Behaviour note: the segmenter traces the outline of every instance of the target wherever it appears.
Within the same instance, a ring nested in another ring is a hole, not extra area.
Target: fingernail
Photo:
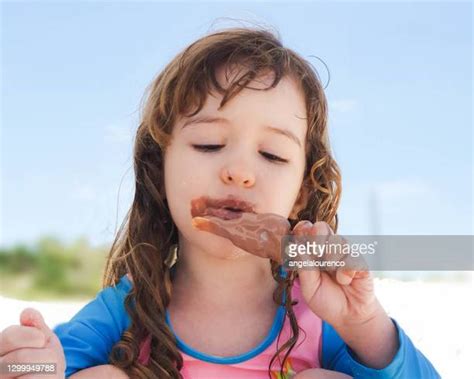
[[[342,269],[342,273],[352,278],[355,274],[355,270],[352,270]]]

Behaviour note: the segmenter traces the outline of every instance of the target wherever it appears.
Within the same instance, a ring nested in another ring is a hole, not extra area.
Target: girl
[[[337,231],[337,211],[341,190],[339,169],[330,152],[327,127],[327,102],[320,82],[308,62],[282,44],[271,32],[244,28],[224,30],[198,40],[173,59],[153,82],[137,133],[134,150],[135,194],[132,206],[112,246],[105,273],[104,290],[68,323],[58,326],[53,334],[35,310],[25,310],[21,316],[21,325],[3,331],[2,362],[49,359],[58,363],[59,376],[83,377],[178,378],[348,378],[439,378],[430,363],[414,346],[397,323],[389,318],[374,295],[372,277],[368,271],[285,271],[276,257],[278,252],[262,259],[250,246],[237,244],[202,225],[202,218],[193,218],[191,205],[201,201],[204,207],[199,214],[206,219],[237,219],[244,214],[272,214],[285,218],[294,234],[327,235]]]

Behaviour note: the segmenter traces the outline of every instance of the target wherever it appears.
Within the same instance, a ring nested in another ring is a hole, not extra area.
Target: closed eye
[[[274,162],[284,163],[288,163],[288,160],[277,156],[270,153],[265,152],[261,152],[259,153],[267,159]]]
[[[192,147],[199,151],[208,152],[216,152],[220,150],[224,145],[209,144],[203,145],[199,145],[193,144]],[[272,162],[277,163],[288,163],[288,160],[282,158],[270,153],[262,151],[260,151],[260,153],[263,157]]]
[[[207,145],[192,145],[195,149],[200,151],[211,152],[220,150],[224,145],[214,145],[211,144]]]

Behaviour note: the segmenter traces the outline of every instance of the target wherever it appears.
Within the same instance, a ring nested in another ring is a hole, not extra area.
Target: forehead
[[[219,109],[223,96],[214,89],[207,97],[205,103],[198,115],[223,117],[240,124],[250,125],[279,126],[291,128],[303,141],[306,133],[307,125],[306,103],[303,91],[293,78],[286,76],[282,77],[276,87],[268,89],[273,82],[274,76],[270,74],[261,75],[252,81],[235,96]],[[242,73],[237,70],[227,70],[219,67],[216,71],[216,78],[220,85],[225,89]],[[187,118],[182,121],[186,122]]]

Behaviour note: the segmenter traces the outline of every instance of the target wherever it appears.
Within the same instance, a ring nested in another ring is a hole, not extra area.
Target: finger
[[[305,220],[300,220],[294,227],[292,231],[292,234],[298,236],[310,236],[312,231],[313,224],[311,221]]]
[[[352,281],[357,272],[358,271],[354,270],[338,269],[336,273],[336,280],[339,284],[344,285],[349,285]]]
[[[326,247],[326,243],[331,239],[335,237],[334,233],[330,227],[326,222],[315,222],[310,232],[313,239],[317,244],[322,245],[323,250],[324,254],[322,258],[324,260],[332,260],[328,259],[328,255]],[[325,270],[333,271],[333,268],[326,268]]]
[[[309,298],[318,290],[321,284],[321,272],[319,269],[315,268],[310,269],[306,268],[298,268],[298,275],[301,285],[301,289],[304,295]]]
[[[338,261],[341,257],[334,253],[331,249],[330,245],[332,245],[335,251],[334,246],[343,244],[342,238],[338,234],[336,236],[328,224],[324,222],[318,222],[313,225],[312,232],[314,236],[314,239],[322,250],[323,254],[319,259],[322,261],[330,263]],[[334,264],[328,264],[327,266],[323,266],[323,269],[329,273],[331,277],[333,277],[337,268]]]
[[[313,231],[318,235],[334,235],[334,233],[331,227],[327,223],[322,221],[317,221],[319,222],[314,223],[313,227]]]
[[[304,243],[307,237],[311,236],[312,234],[313,223],[311,221],[305,220],[301,220],[296,224],[291,232],[292,236],[293,236],[292,241],[294,243]],[[297,256],[297,260],[301,260],[302,258],[303,257]]]
[[[334,235],[334,233],[330,227],[326,222],[317,222],[313,224],[308,220],[302,220],[297,223],[293,229],[292,234],[299,236],[305,236],[328,235]]]
[[[48,338],[52,336],[53,332],[45,322],[41,313],[35,309],[31,308],[27,308],[22,311],[20,317],[20,321],[21,325],[26,326],[31,326],[36,328],[42,331]]]
[[[351,251],[351,244],[343,236],[336,235],[331,238],[331,243],[338,245],[340,247],[339,252],[347,251],[349,253],[343,254],[338,254],[335,259],[339,262],[343,263],[332,276],[336,281],[338,283],[342,285],[350,285],[355,277],[360,277],[359,272],[363,271],[368,269],[366,262],[361,255],[353,255]]]
[[[346,278],[350,277],[351,279],[347,285],[351,283],[353,279],[359,279],[368,277],[370,274],[368,267],[364,259],[360,257],[356,258],[352,257],[349,257],[345,259],[344,258],[345,264],[344,268],[337,269],[337,279],[338,283],[341,278],[341,284],[349,279]]]
[[[16,325],[12,325],[5,329],[0,335],[0,357],[11,351],[21,348],[41,348],[45,346],[46,340],[45,334],[41,331],[34,327]]]
[[[292,231],[292,243],[298,245],[304,245],[313,253],[300,253],[294,258],[301,261],[318,259],[316,260],[325,260],[324,256],[326,243],[330,236],[334,234],[332,230],[326,222],[319,222],[313,223],[307,220],[300,220],[295,226]],[[310,270],[314,271],[319,270],[318,266],[308,266],[303,270]],[[312,249],[307,245],[312,243]],[[320,268],[325,270],[332,269],[330,268]],[[300,265],[298,272],[303,268]]]

